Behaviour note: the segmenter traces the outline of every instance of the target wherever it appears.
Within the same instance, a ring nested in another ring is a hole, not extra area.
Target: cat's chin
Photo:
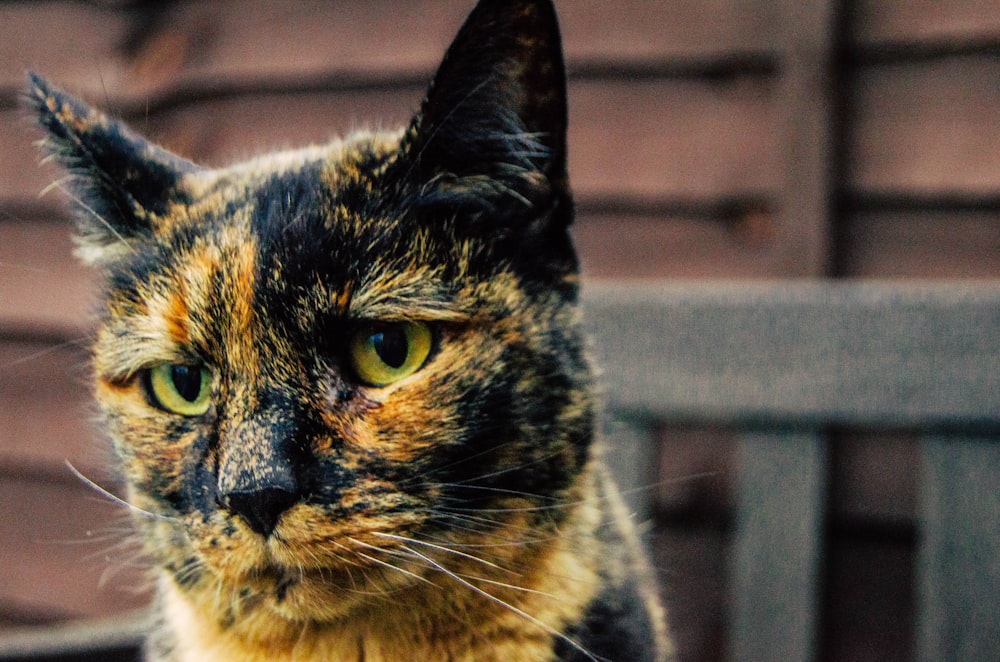
[[[259,540],[241,540],[239,544],[229,544],[224,552],[216,545],[201,557],[201,566],[209,572],[200,582],[181,588],[197,602],[199,593],[205,592],[233,596],[223,605],[217,605],[226,613],[243,615],[271,613],[293,623],[334,623],[351,617],[362,611],[398,601],[399,595],[421,581],[415,572],[386,561],[376,563],[373,550],[365,557],[328,559],[322,567],[316,567],[316,557],[301,559],[287,547],[282,546],[280,552],[275,551],[275,545]]]
[[[243,583],[244,594],[250,593],[255,596],[261,607],[289,621],[300,623],[307,622],[320,623],[338,621],[350,616],[366,603],[386,595],[386,591],[364,586],[365,580],[360,578],[360,574],[338,569],[301,571],[287,568],[271,568],[255,576],[252,581]]]
[[[374,596],[404,588],[419,580],[420,571],[413,563],[401,558],[395,550],[407,528],[388,524],[384,520],[371,522],[327,519],[307,519],[308,509],[298,508],[293,510],[278,529],[266,539],[238,521],[219,512],[208,518],[193,517],[185,523],[186,539],[198,561],[198,566],[209,570],[215,579],[238,590],[247,589],[256,593],[272,593],[281,601],[286,593],[311,592],[355,594]]]
[[[214,613],[219,621],[254,621],[260,618],[268,619],[276,616],[290,624],[332,624],[352,618],[368,610],[399,601],[398,597],[416,581],[403,575],[401,580],[390,575],[354,568],[301,569],[272,565],[259,568],[247,574],[235,575],[216,574],[211,568],[201,581],[181,585],[175,580],[175,588],[203,613]]]

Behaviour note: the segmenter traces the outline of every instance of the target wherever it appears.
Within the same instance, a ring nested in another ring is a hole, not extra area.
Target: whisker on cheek
[[[440,588],[440,587],[429,580],[403,568],[399,567],[368,554],[361,552],[356,552],[357,555],[372,562],[421,582]]]
[[[372,532],[375,536],[401,542],[420,545],[470,560],[504,572],[509,572],[508,570],[496,564],[483,559],[471,554],[452,549],[443,545],[428,542],[419,540],[413,538],[377,532]]]
[[[544,540],[545,536],[539,537],[537,527],[514,524],[505,518],[492,518],[484,516],[477,516],[474,509],[468,509],[468,512],[453,512],[439,506],[429,512],[434,521],[440,523],[445,529],[472,534],[477,538],[498,538],[504,542],[522,542],[528,544]],[[524,537],[514,538],[507,537],[508,533],[518,534]]]
[[[557,630],[523,610],[497,597],[492,594],[453,572],[438,562],[424,554],[408,546],[403,546],[402,550],[411,554],[425,561],[431,566],[457,582],[481,596],[520,616],[550,635],[565,642],[592,662],[600,662],[599,658],[591,654],[585,647],[569,636]]]
[[[84,475],[78,470],[66,459],[65,464],[76,477],[99,494],[111,501],[145,518],[162,521],[173,522],[180,522],[178,518],[158,514],[147,511],[134,505],[115,495]]]

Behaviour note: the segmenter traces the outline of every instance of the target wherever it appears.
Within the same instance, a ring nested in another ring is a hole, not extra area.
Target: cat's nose
[[[293,506],[300,498],[297,490],[275,485],[263,487],[233,491],[222,496],[221,500],[222,504],[226,509],[242,518],[252,530],[262,535],[266,538],[272,534],[283,514]]]
[[[215,493],[217,503],[232,515],[241,519],[255,532],[267,538],[273,534],[284,514],[304,497],[306,485],[302,482],[308,456],[302,445],[297,423],[298,417],[296,408],[278,392],[261,392],[257,394],[259,401],[269,405],[230,424],[219,438],[219,454]]]

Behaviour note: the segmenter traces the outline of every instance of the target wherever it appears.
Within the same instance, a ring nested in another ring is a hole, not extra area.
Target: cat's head
[[[592,408],[576,310],[577,266],[568,231],[573,212],[566,174],[565,75],[554,12],[548,1],[482,0],[451,46],[414,121],[401,132],[359,134],[330,145],[270,155],[222,170],[202,167],[156,147],[114,120],[32,76],[28,94],[46,132],[46,147],[71,174],[68,191],[77,206],[79,254],[107,276],[94,353],[96,391],[135,505],[159,517],[141,519],[150,550],[184,590],[238,596],[239,611],[263,605],[294,620],[334,618],[359,604],[443,571],[470,567],[480,574],[527,553],[553,535],[590,453]]]

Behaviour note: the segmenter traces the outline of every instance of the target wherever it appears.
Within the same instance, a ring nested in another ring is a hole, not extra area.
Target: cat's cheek
[[[166,515],[176,515],[176,505],[170,495],[182,492],[184,457],[196,434],[180,434],[169,437],[162,434],[163,427],[155,425],[144,425],[142,419],[126,416],[109,416],[108,425],[125,479],[132,492],[151,502],[147,510]]]
[[[375,459],[381,463],[398,465],[412,463],[437,445],[441,434],[427,435],[427,421],[432,419],[443,425],[447,419],[440,407],[427,407],[430,399],[422,385],[414,380],[409,383],[387,389],[379,394],[380,406],[368,410],[363,417],[358,417],[348,426],[340,426],[349,466],[358,470],[364,470],[367,463]]]

